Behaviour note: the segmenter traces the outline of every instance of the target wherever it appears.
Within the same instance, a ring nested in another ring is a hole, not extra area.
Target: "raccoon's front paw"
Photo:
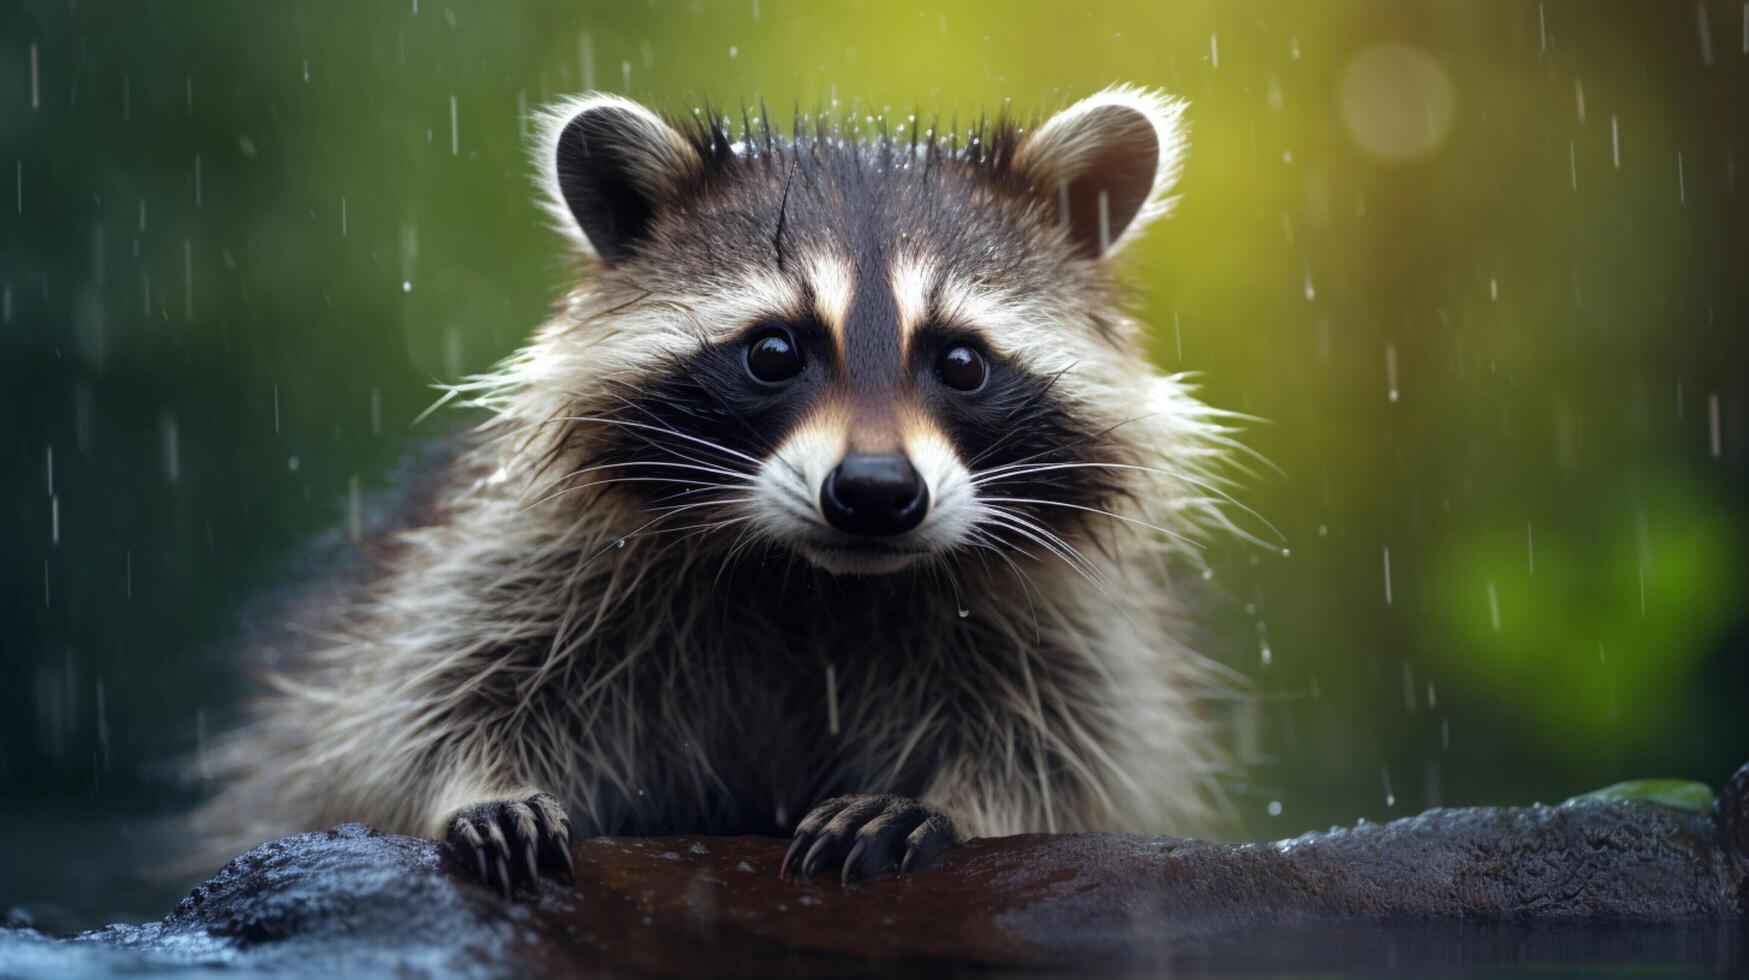
[[[538,888],[541,869],[573,873],[570,845],[570,823],[562,805],[549,794],[538,793],[524,800],[495,800],[468,806],[453,813],[447,823],[444,845],[464,870],[477,874],[482,882],[500,887],[508,901],[514,884]]]
[[[953,826],[945,814],[907,798],[890,795],[854,795],[835,798],[819,804],[801,820],[780,869],[780,877],[788,877],[793,868],[808,878],[821,871],[839,870],[841,882],[876,876],[897,864],[900,874],[922,868],[954,842]]]

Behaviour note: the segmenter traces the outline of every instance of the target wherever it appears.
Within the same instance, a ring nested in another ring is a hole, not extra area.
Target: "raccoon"
[[[1182,102],[1123,86],[1089,97],[1031,127],[1000,120],[966,130],[801,116],[783,133],[763,113],[671,119],[619,96],[590,93],[542,113],[536,154],[545,209],[577,260],[578,279],[528,345],[496,369],[449,392],[486,417],[439,479],[428,520],[385,541],[378,567],[208,763],[223,786],[202,814],[209,833],[234,843],[351,820],[443,841],[464,867],[507,894],[568,866],[572,835],[793,834],[780,873],[858,878],[917,869],[965,837],[1064,831],[1186,832],[1209,814],[1218,760],[1196,702],[1219,684],[1215,669],[1186,645],[1187,621],[1170,581],[1212,528],[1230,528],[1222,473],[1234,447],[1234,416],[1200,404],[1185,379],[1151,369],[1116,270],[1117,256],[1170,207],[1186,144]]]

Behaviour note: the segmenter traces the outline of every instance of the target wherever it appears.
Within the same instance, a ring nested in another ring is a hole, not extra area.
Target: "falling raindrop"
[[[1710,25],[1707,9],[1705,3],[1697,1],[1695,5],[1697,24],[1697,31],[1701,62],[1703,67],[1709,68],[1713,67],[1713,52]]]
[[[159,422],[161,458],[164,475],[167,482],[175,483],[179,482],[180,468],[179,435],[177,423],[173,414],[166,411],[161,413]]]
[[[97,736],[99,745],[100,768],[107,770],[110,764],[110,740],[104,683],[100,678],[96,681],[95,696],[97,712]]]
[[[825,675],[828,716],[828,734],[835,736],[839,734],[839,710],[837,694],[837,683],[835,665],[828,662],[825,669]]]
[[[1101,189],[1097,195],[1097,228],[1101,255],[1106,254],[1109,250],[1111,242],[1109,204],[1109,196],[1107,190]]]
[[[185,302],[184,307],[185,321],[192,322],[194,309],[193,301],[192,264],[192,241],[185,237],[183,244],[184,272]]]
[[[1388,607],[1393,604],[1393,592],[1390,556],[1390,550],[1387,545],[1383,550],[1383,575],[1385,600]]]
[[[444,350],[447,375],[452,378],[460,377],[462,373],[463,358],[462,339],[460,331],[456,327],[452,326],[446,330],[444,337]]]
[[[350,542],[357,544],[362,540],[362,506],[360,480],[358,474],[354,474],[349,477],[348,494],[348,529]]]

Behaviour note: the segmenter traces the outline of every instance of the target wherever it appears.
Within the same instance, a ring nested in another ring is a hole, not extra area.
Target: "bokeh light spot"
[[[1418,159],[1436,150],[1449,134],[1457,107],[1455,89],[1446,70],[1428,53],[1404,43],[1390,42],[1363,49],[1351,62],[1344,74],[1339,93],[1340,113],[1349,135],[1366,154],[1382,162],[1397,163]]]

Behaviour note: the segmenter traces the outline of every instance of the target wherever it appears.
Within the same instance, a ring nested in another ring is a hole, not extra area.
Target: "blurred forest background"
[[[1210,403],[1261,417],[1246,439],[1282,470],[1247,479],[1239,496],[1280,531],[1291,554],[1226,540],[1215,548],[1201,647],[1251,680],[1244,696],[1212,707],[1236,760],[1231,835],[1270,838],[1438,805],[1549,802],[1620,779],[1660,774],[1718,781],[1749,757],[1749,327],[1749,7],[1730,2],[1288,2],[831,4],[769,0],[520,4],[423,0],[336,6],[207,2],[103,4],[53,0],[0,11],[0,901],[59,925],[158,912],[186,883],[140,880],[194,794],[171,770],[229,715],[240,687],[235,648],[267,598],[349,548],[351,501],[386,491],[446,421],[412,425],[440,382],[486,368],[520,343],[564,284],[565,263],[531,203],[525,116],[548,97],[599,86],[687,115],[706,102],[971,119],[983,108],[1042,113],[1120,80],[1188,97],[1194,138],[1178,210],[1126,256],[1159,366],[1200,373]]]

